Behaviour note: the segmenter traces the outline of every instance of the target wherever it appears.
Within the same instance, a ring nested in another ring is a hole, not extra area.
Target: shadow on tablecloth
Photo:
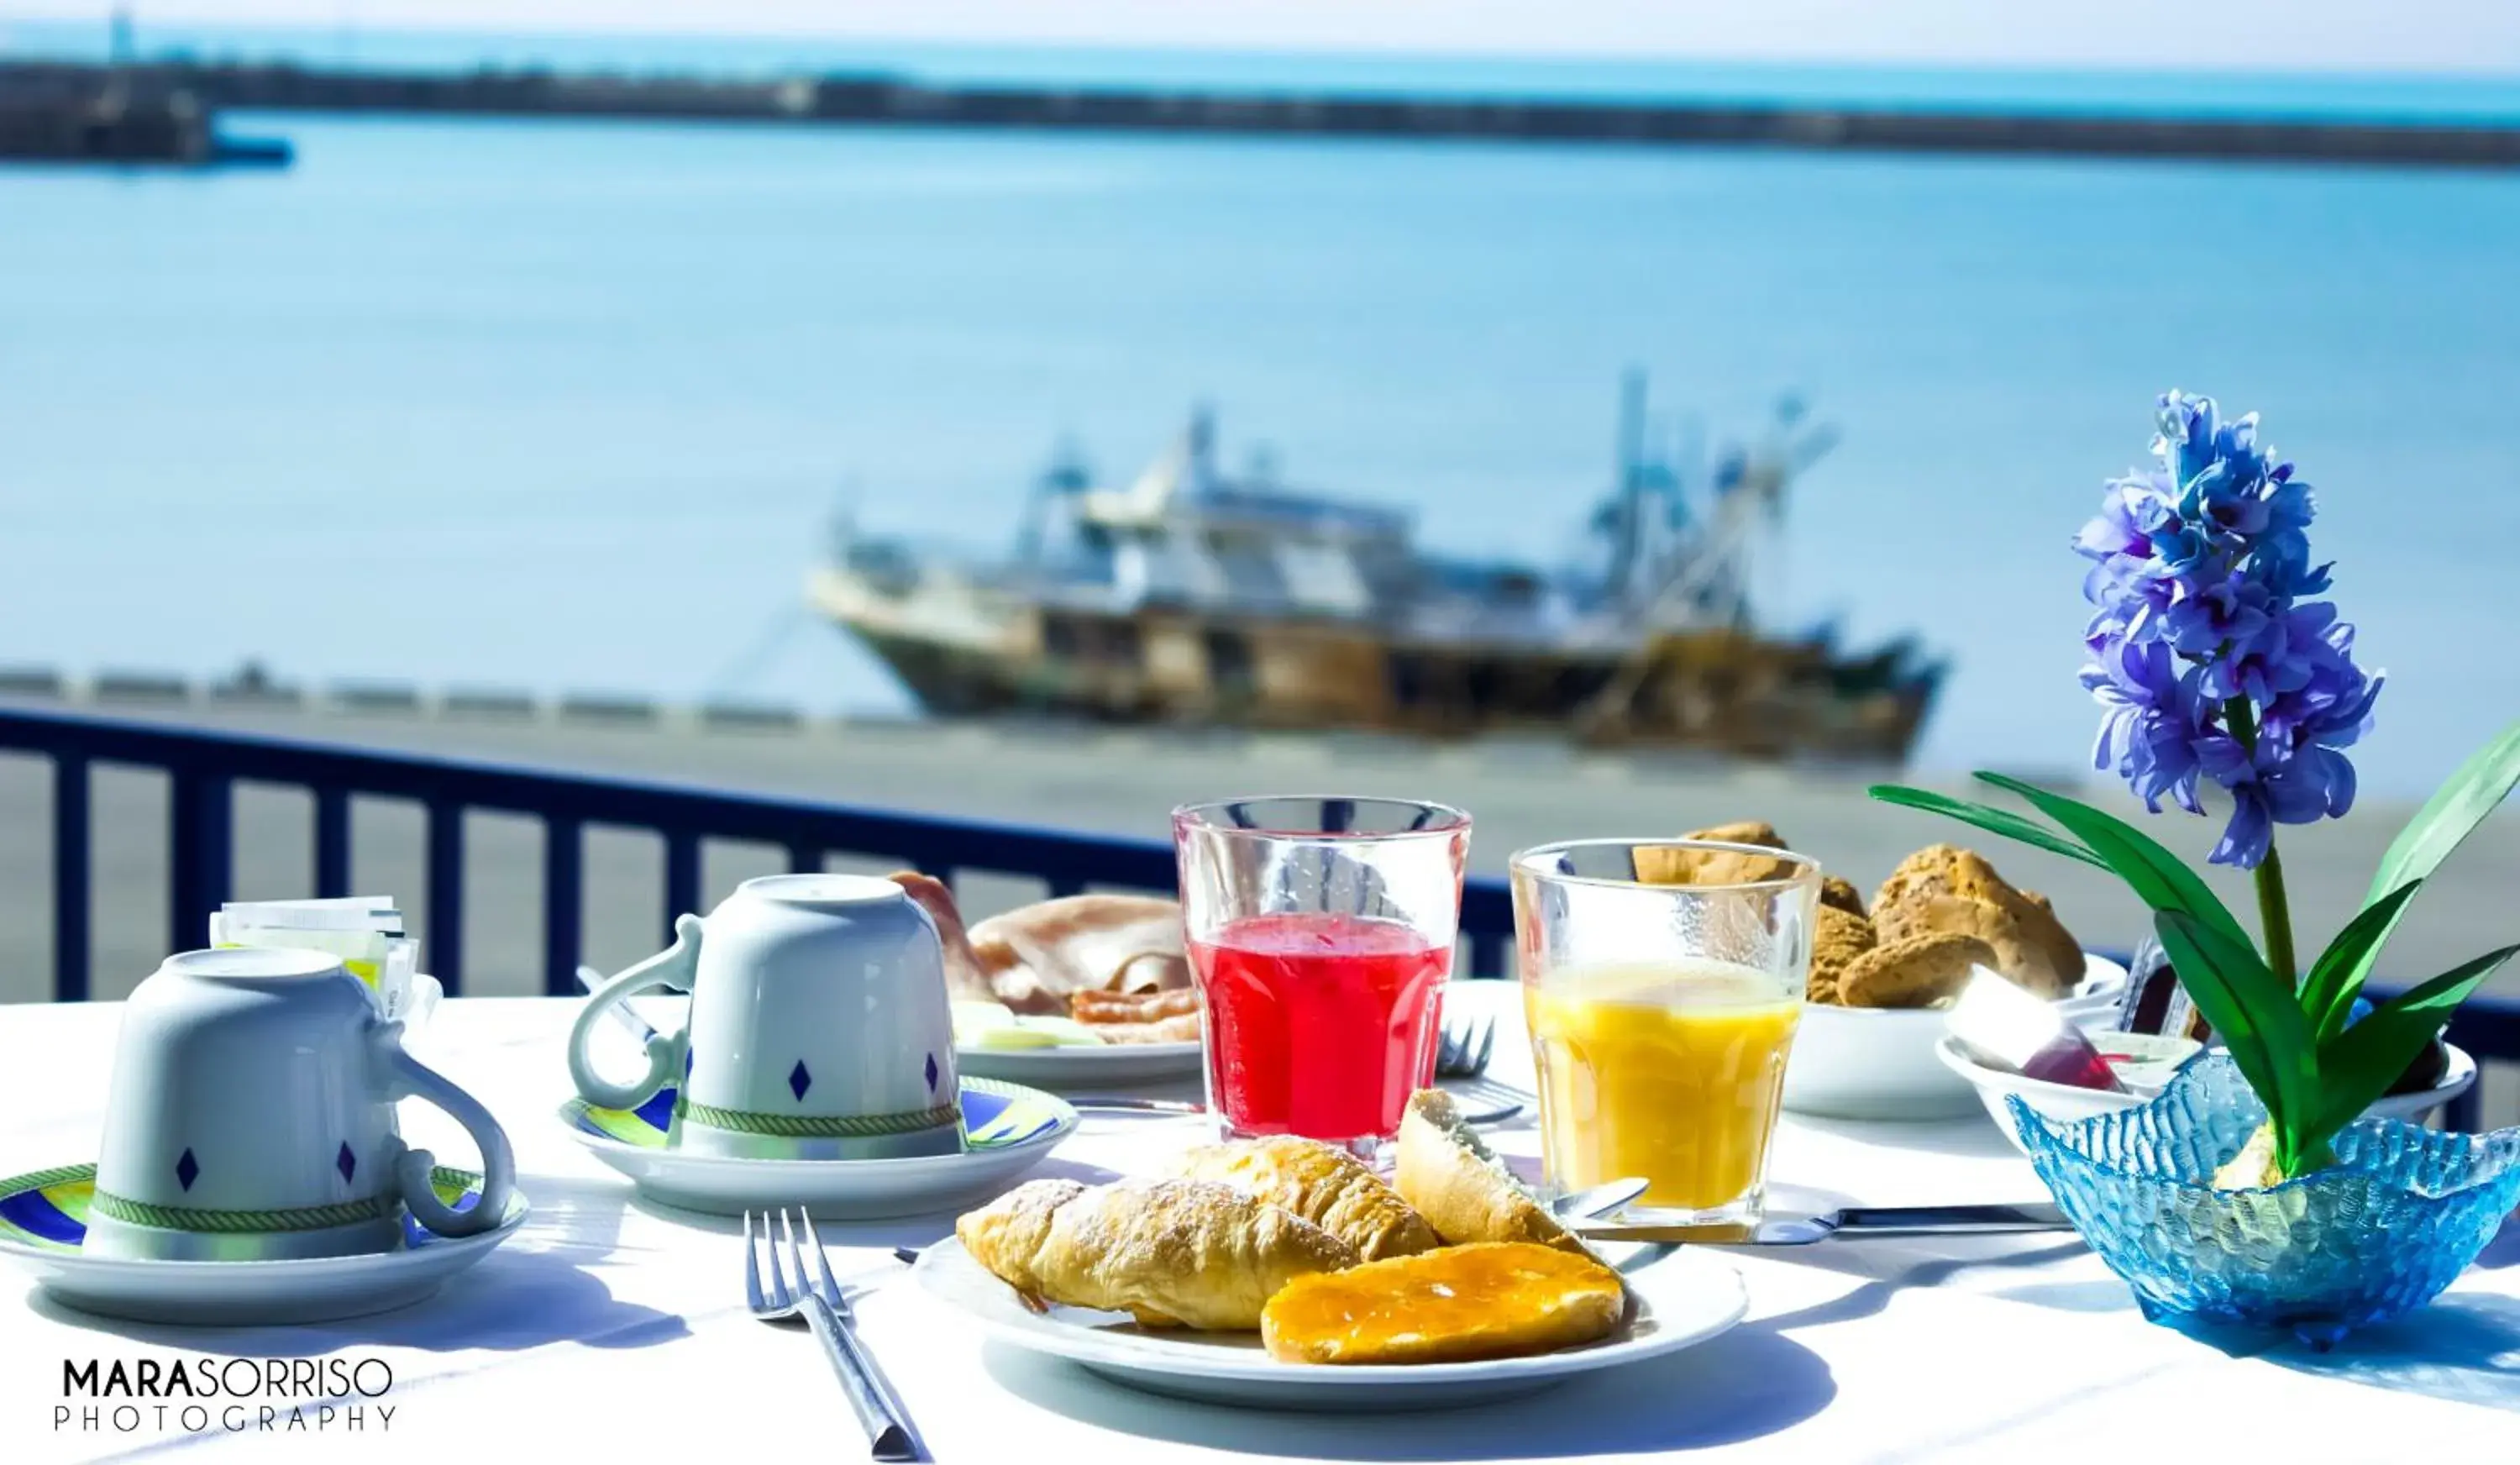
[[[1834,1376],[1819,1355],[1764,1322],[1743,1325],[1694,1348],[1588,1375],[1523,1398],[1468,1408],[1385,1414],[1322,1414],[1203,1404],[1151,1396],[1100,1378],[1077,1365],[994,1342],[982,1346],[982,1364],[1000,1386],[1040,1406],[1095,1427],[1195,1446],[1263,1455],[1390,1461],[1571,1457],[1676,1450],[1734,1443],[1784,1430],[1818,1413],[1835,1398]]]
[[[2390,1321],[2354,1331],[2324,1354],[2284,1335],[2261,1330],[2182,1324],[2176,1330],[2234,1357],[2250,1357],[2298,1372],[2446,1400],[2520,1412],[2520,1299],[2490,1293],[2451,1292],[2424,1308]]]
[[[2520,1213],[2506,1219],[2494,1240],[2489,1243],[2475,1265],[2481,1268],[2494,1269],[2520,1265]]]
[[[641,1348],[686,1336],[691,1330],[684,1316],[618,1300],[596,1270],[616,1249],[626,1188],[600,1181],[520,1176],[518,1183],[535,1209],[518,1234],[424,1302],[391,1311],[323,1323],[243,1328],[171,1327],[102,1317],[62,1307],[38,1291],[29,1291],[28,1305],[42,1314],[71,1326],[196,1353],[261,1357],[316,1356],[360,1347],[400,1347],[434,1352],[484,1350],[513,1353],[563,1342],[599,1349]]]
[[[2089,1251],[2079,1236],[2021,1251],[2021,1236],[1998,1235],[1982,1237],[1933,1238],[1940,1244],[1982,1247],[2008,1246],[2014,1249],[1970,1256],[1947,1256],[1909,1261],[1886,1275],[1874,1275],[1841,1296],[1765,1320],[1782,1332],[1809,1326],[1842,1323],[1879,1314],[1898,1292],[1911,1288],[1932,1288],[1963,1272],[1994,1269],[2029,1269],[2084,1255]],[[1866,1275],[1866,1250],[1896,1245],[1892,1238],[1826,1241],[1791,1250],[1791,1259],[1842,1274]],[[1874,1251],[1874,1259],[1903,1255]]]

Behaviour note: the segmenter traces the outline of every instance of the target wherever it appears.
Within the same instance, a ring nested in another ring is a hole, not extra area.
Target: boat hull
[[[1337,619],[1231,616],[1161,606],[1112,613],[1004,600],[975,615],[966,604],[951,628],[838,577],[825,577],[815,599],[892,669],[926,712],[945,717],[1054,715],[1115,723],[1288,730],[1369,730],[1447,738],[1498,734],[1565,736],[1592,745],[1689,749],[1752,759],[1811,758],[1894,764],[1905,761],[1939,688],[1941,667],[1911,665],[1903,648],[1850,657],[1822,641],[1780,642],[1727,629],[1666,634],[1630,645],[1576,649],[1539,644],[1411,638]]]

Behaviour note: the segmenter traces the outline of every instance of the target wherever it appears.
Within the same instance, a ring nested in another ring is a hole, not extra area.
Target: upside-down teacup
[[[403,1244],[402,1212],[440,1235],[461,1236],[494,1228],[506,1214],[515,1166],[505,1133],[477,1100],[402,1050],[402,1024],[380,1014],[366,988],[334,954],[298,950],[231,949],[173,954],[132,993],[118,1037],[84,1250],[100,1256],[158,1260],[288,1260],[389,1251]],[[429,1182],[434,1158],[401,1139],[394,1101],[419,1096],[447,1111],[470,1132],[482,1156],[483,1185],[477,1204],[458,1212],[440,1200]]]
[[[566,1057],[578,1091],[591,1105],[633,1110],[675,1088],[668,1144],[695,1153],[763,1159],[872,1159],[959,1153],[964,1139],[941,940],[930,918],[892,881],[869,876],[805,873],[748,879],[706,917],[681,916],[672,947],[607,981],[587,998],[570,1036]],[[685,1028],[649,1040],[647,1073],[631,1084],[614,1083],[596,1071],[588,1048],[607,1007],[654,987],[689,991],[693,999]]]

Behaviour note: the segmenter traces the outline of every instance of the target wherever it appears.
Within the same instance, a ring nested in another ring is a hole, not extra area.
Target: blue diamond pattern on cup
[[[937,1088],[940,1071],[934,1054],[930,1053],[925,1060],[924,1073],[927,1086],[932,1096]]]
[[[354,1153],[344,1141],[337,1154],[337,1167],[347,1183],[353,1179],[357,1162]]]
[[[797,1100],[801,1101],[812,1081],[804,1063],[800,1059],[788,1075],[788,1083],[792,1092]]]
[[[188,1146],[181,1154],[175,1168],[176,1175],[183,1189],[188,1191],[200,1173],[200,1167],[192,1150]]]

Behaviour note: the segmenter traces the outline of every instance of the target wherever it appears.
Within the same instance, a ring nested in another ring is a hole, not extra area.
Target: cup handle
[[[514,1181],[514,1159],[508,1136],[486,1109],[469,1093],[411,1056],[394,1042],[388,1059],[394,1097],[419,1097],[446,1111],[468,1130],[481,1155],[483,1183],[477,1203],[468,1211],[458,1212],[440,1200],[430,1182],[435,1160],[428,1150],[406,1149],[394,1163],[402,1198],[416,1220],[429,1231],[447,1237],[471,1235],[496,1228],[505,1218]]]
[[[661,987],[688,992],[691,988],[702,935],[702,919],[687,913],[676,918],[674,943],[664,951],[629,968],[598,987],[582,1004],[565,1048],[571,1078],[580,1095],[599,1108],[634,1109],[679,1079],[687,1032],[652,1035],[645,1044],[650,1066],[644,1078],[628,1086],[611,1083],[596,1072],[588,1053],[588,1041],[608,1008],[639,991]]]

